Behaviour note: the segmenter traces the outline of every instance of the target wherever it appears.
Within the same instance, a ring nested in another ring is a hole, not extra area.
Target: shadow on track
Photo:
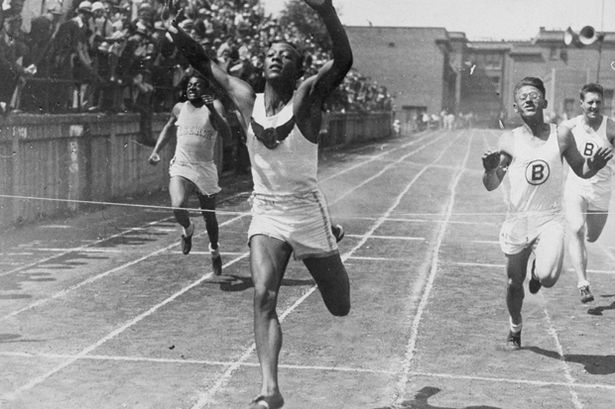
[[[378,408],[376,409],[501,409],[497,407],[481,405],[476,406],[454,407],[433,406],[427,400],[441,391],[440,388],[427,386],[418,391],[413,400],[407,400],[398,405],[388,407]]]
[[[591,355],[569,354],[565,354],[563,357],[566,362],[572,362],[582,364],[588,373],[596,375],[606,375],[615,373],[615,355]],[[547,357],[560,360],[561,358],[558,352],[546,350],[536,346],[532,347],[526,347],[525,349]]]

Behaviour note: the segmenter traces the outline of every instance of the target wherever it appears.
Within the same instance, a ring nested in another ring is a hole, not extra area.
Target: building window
[[[388,45],[388,47],[393,48],[395,47],[395,43],[393,42],[389,42]]]
[[[550,50],[549,57],[551,60],[555,60],[559,59],[559,51],[557,47],[551,47]]]

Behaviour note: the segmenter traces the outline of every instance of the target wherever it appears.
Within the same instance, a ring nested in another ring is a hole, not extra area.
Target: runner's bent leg
[[[564,254],[564,235],[565,226],[559,220],[554,220],[545,225],[538,238],[534,250],[536,258],[536,263],[535,274],[542,285],[547,288],[552,287],[557,281],[562,270]]]
[[[587,257],[585,241],[586,227],[586,219],[587,203],[582,197],[576,194],[568,193],[565,197],[565,202],[566,212],[565,212],[568,231],[568,252],[570,256],[570,260],[577,276],[578,287],[588,285],[586,269],[587,263]]]
[[[512,255],[506,255],[507,259],[507,274],[508,278],[506,298],[506,303],[512,323],[519,326],[522,322],[522,318],[521,313],[524,296],[524,289],[523,284],[526,277],[528,259],[531,252],[531,246],[523,250],[519,253]]]
[[[250,240],[250,258],[251,272],[254,285],[254,331],[257,354],[260,362],[262,379],[261,395],[268,397],[276,395],[280,396],[278,380],[278,360],[282,342],[282,333],[276,310],[278,293],[292,250],[288,244],[277,239],[263,235],[253,235]]]
[[[206,226],[206,229],[212,249],[218,249],[219,228],[217,220],[215,211],[216,205],[216,195],[204,195],[199,193],[198,196],[200,203],[200,207],[205,210],[202,214],[204,218]]]
[[[348,275],[339,254],[335,254],[327,257],[311,257],[303,260],[310,273],[316,282],[326,306],[331,313],[336,316],[344,316],[348,314],[350,309],[350,292]]]
[[[608,210],[600,211],[589,210],[586,217],[587,229],[587,241],[591,243],[595,242],[600,236],[606,223],[608,216]]]
[[[169,185],[169,192],[171,200],[171,205],[174,209],[173,211],[176,220],[182,227],[187,228],[191,225],[188,210],[178,209],[187,207],[189,196],[193,191],[192,183],[185,179],[179,176],[174,176],[170,178]]]

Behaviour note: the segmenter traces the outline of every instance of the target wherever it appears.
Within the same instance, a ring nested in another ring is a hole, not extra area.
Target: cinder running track
[[[496,240],[505,209],[501,191],[486,192],[482,185],[481,153],[497,143],[498,130],[458,130],[426,132],[322,154],[320,178],[335,220],[345,225],[346,238],[339,244],[351,279],[352,312],[345,318],[330,317],[309,274],[300,262],[291,261],[280,293],[279,308],[284,334],[280,375],[281,388],[289,409],[427,409],[496,408],[611,409],[615,407],[615,217],[611,217],[599,242],[589,245],[589,270],[596,301],[585,306],[579,302],[573,272],[565,271],[556,287],[525,296],[523,350],[512,352],[503,349],[507,329],[504,260]],[[14,409],[245,409],[261,385],[252,334],[252,294],[246,237],[249,220],[249,183],[232,178],[224,179],[219,216],[225,278],[212,281],[203,220],[196,214],[197,228],[191,255],[180,254],[178,229],[171,217],[166,194],[131,200],[148,207],[105,206],[86,214],[3,232],[0,241],[0,407]]]

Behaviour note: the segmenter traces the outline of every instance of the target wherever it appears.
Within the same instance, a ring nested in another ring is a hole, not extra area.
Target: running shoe
[[[340,242],[344,237],[345,233],[343,228],[340,224],[336,224],[331,227],[332,232],[336,240],[336,242]]]
[[[249,409],[277,409],[282,408],[284,404],[284,400],[281,395],[271,397],[267,397],[260,395],[255,397],[250,404]]]
[[[191,251],[192,243],[192,235],[188,236],[182,234],[181,239],[182,252],[185,256],[186,255]]]
[[[214,275],[218,276],[222,274],[222,262],[219,250],[219,247],[213,250],[210,243],[209,248],[211,256],[212,266],[212,267]]]
[[[521,349],[521,331],[515,333],[511,331],[510,330],[506,341],[506,342],[509,349],[516,350]]]
[[[594,301],[594,297],[590,290],[589,285],[585,285],[585,286],[579,288],[580,294],[580,298],[582,303],[586,303],[589,302]]]

